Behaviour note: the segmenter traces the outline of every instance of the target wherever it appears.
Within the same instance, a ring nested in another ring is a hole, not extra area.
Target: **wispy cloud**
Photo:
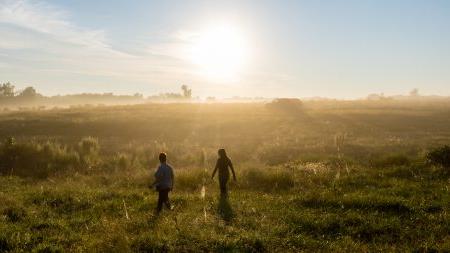
[[[105,32],[101,30],[83,29],[72,24],[69,20],[69,15],[66,11],[43,2],[20,0],[0,0],[0,22],[28,29],[37,32],[50,35],[55,39],[60,41],[88,47],[99,48],[110,48],[105,37]]]

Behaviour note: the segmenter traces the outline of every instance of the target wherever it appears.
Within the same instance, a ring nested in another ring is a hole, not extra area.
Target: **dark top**
[[[156,183],[155,185],[157,190],[161,190],[172,189],[173,187],[174,175],[173,170],[171,166],[165,163],[161,163],[158,168],[155,174]]]
[[[229,177],[229,167],[233,166],[232,165],[231,161],[229,158],[225,157],[226,158],[220,158],[217,160],[216,167],[218,170],[219,178],[222,179],[228,179]]]

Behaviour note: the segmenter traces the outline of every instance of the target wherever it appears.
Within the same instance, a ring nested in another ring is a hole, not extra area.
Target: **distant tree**
[[[30,87],[26,87],[22,92],[20,92],[19,96],[29,98],[33,98],[41,95],[37,93],[34,87],[28,86]]]
[[[192,90],[190,89],[189,88],[187,85],[182,85],[181,88],[183,92],[183,96],[186,98],[191,98],[192,96]]]
[[[13,97],[15,93],[14,92],[15,86],[13,85],[9,82],[8,82],[0,85],[0,97]]]
[[[419,92],[417,88],[414,88],[414,89],[410,91],[409,95],[413,97],[415,97],[419,96]]]

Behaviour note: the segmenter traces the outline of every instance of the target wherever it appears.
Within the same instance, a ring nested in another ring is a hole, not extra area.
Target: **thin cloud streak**
[[[68,19],[68,13],[63,10],[42,2],[34,2],[23,0],[14,1],[8,0],[4,0],[0,2],[0,22],[6,23],[50,35],[55,39],[64,42],[99,49],[110,49],[109,45],[106,43],[105,32],[101,30],[92,30],[79,28],[71,23]]]

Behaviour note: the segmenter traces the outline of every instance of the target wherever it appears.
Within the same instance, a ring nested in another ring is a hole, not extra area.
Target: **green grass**
[[[121,174],[89,176],[78,175],[73,178],[54,178],[44,181],[29,182],[22,179],[4,177],[0,179],[2,187],[0,194],[1,205],[0,245],[2,250],[50,252],[61,251],[139,252],[180,251],[256,252],[271,251],[401,251],[450,250],[450,228],[448,178],[442,177],[431,180],[441,171],[431,168],[422,168],[421,176],[394,176],[401,168],[396,167],[379,172],[365,168],[353,168],[336,179],[337,170],[326,168],[316,174],[303,164],[291,164],[289,168],[285,167],[239,170],[238,183],[231,183],[231,192],[228,200],[219,198],[217,182],[206,180],[206,197],[202,198],[200,192],[203,180],[203,170],[177,170],[177,186],[170,197],[176,209],[172,211],[164,210],[161,216],[155,216],[156,193],[146,187],[150,177],[143,171],[125,177]],[[124,203],[130,218],[126,218]]]

